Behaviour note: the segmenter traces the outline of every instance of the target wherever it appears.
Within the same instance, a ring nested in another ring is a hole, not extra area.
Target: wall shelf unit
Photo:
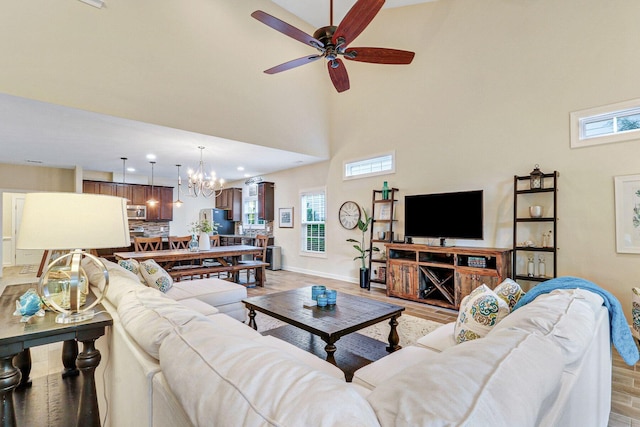
[[[386,254],[384,244],[393,242],[394,232],[394,227],[396,222],[395,215],[395,211],[397,200],[396,195],[399,190],[396,188],[390,188],[387,192],[387,197],[385,200],[383,190],[373,190],[372,197],[372,205],[371,216],[373,219],[370,229],[370,237],[369,248],[377,247],[380,251],[375,253],[372,249],[369,259],[370,282],[386,285],[387,279],[387,265]]]
[[[558,218],[557,201],[559,172],[555,171],[552,173],[542,174],[542,182],[540,188],[530,188],[531,175],[521,176],[514,176],[514,209],[512,278],[524,283],[525,290],[541,282],[557,276],[557,228]],[[529,206],[540,206],[542,209],[540,217],[532,217]]]
[[[511,250],[500,248],[444,247],[416,244],[388,243],[386,247],[387,259],[387,295],[458,310],[463,298],[480,285],[485,284],[492,289],[511,275],[510,264]]]

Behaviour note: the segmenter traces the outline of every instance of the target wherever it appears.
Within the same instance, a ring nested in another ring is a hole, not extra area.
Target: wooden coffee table
[[[304,302],[311,300],[311,287],[297,289],[244,299],[243,302],[249,310],[249,325],[257,330],[256,312],[261,312],[321,338],[325,343],[326,360],[337,366],[335,355],[337,348],[335,344],[340,338],[372,325],[388,319],[391,327],[388,339],[387,352],[392,352],[401,348],[397,331],[398,319],[405,308],[403,307],[366,298],[338,292],[336,305],[327,307],[305,307]],[[367,339],[376,343],[382,343],[372,339]]]

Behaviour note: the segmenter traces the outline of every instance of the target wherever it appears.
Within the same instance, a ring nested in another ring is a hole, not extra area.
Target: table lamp
[[[38,286],[38,293],[48,306],[59,313],[55,320],[58,323],[71,323],[91,319],[95,314],[93,309],[102,299],[108,288],[108,272],[104,264],[95,256],[83,251],[91,249],[124,247],[130,245],[130,239],[125,198],[91,194],[65,193],[31,193],[26,195],[17,242],[17,249],[33,249],[63,252],[64,254],[51,262],[41,276]],[[98,298],[86,307],[82,307],[88,288],[88,277],[81,266],[82,258],[88,258],[100,268],[105,278],[105,286]]]

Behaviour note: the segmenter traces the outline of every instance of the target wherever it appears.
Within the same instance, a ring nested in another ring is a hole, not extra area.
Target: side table
[[[33,317],[26,323],[20,323],[20,316],[14,316],[15,302],[26,290],[37,285],[8,285],[0,298],[0,322],[3,326],[0,330],[0,420],[3,427],[17,426],[13,398],[13,390],[20,385],[23,374],[19,368],[23,368],[28,378],[30,367],[29,348],[64,341],[63,358],[66,374],[73,369],[69,362],[69,356],[74,355],[73,348],[76,341],[83,343],[82,352],[77,355],[76,364],[82,375],[81,391],[76,426],[100,426],[100,420],[94,374],[101,358],[100,352],[95,347],[95,341],[105,333],[105,328],[113,324],[113,320],[101,305],[96,306],[97,315],[93,319],[73,324],[55,324],[56,313],[47,311],[44,317]],[[14,356],[20,356],[15,359],[18,367],[14,366]],[[88,303],[93,295],[88,295]]]

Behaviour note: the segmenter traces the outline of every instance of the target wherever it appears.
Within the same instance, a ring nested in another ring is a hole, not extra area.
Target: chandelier
[[[203,153],[202,152],[205,147],[199,146],[200,152],[200,160],[198,169],[196,171],[188,170],[188,194],[192,197],[197,197],[201,195],[206,198],[213,196],[217,196],[221,193],[224,186],[224,178],[217,179],[213,171],[209,177],[204,171]]]

